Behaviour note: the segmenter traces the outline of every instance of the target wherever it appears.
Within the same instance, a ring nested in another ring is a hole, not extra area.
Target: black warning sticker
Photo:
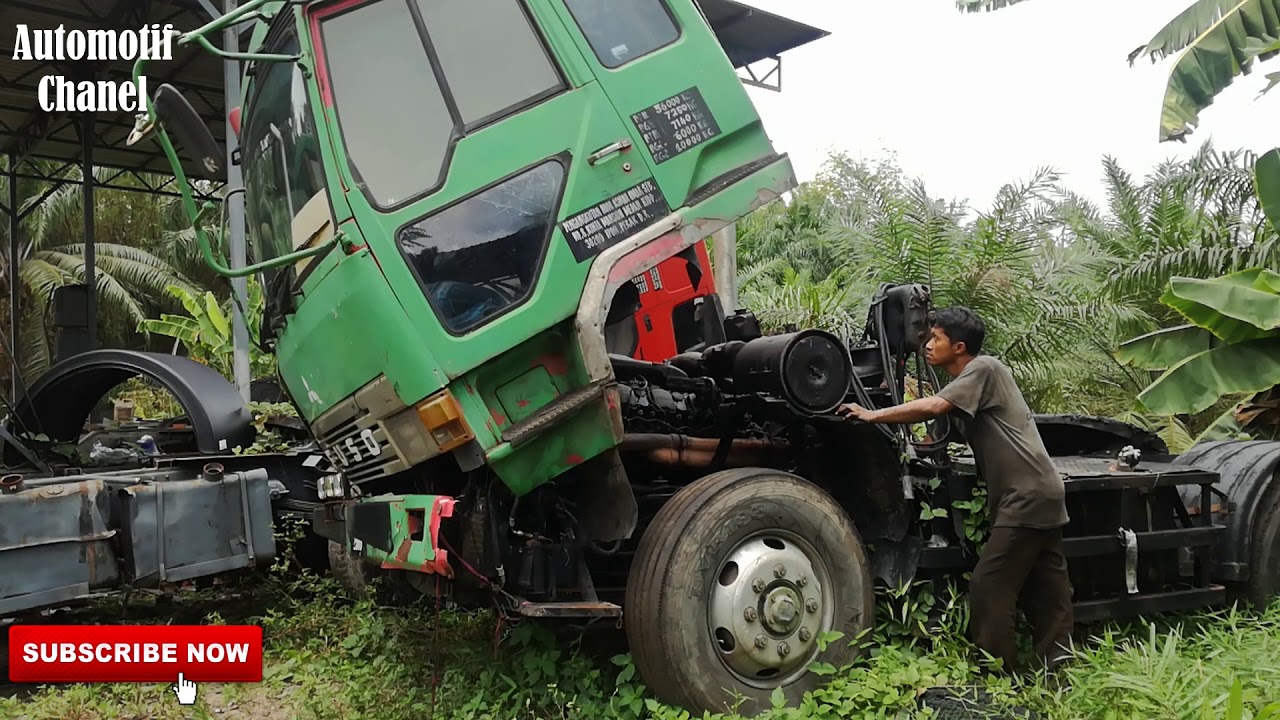
[[[564,220],[561,224],[561,229],[578,262],[583,262],[669,214],[670,210],[656,183],[651,179],[647,179],[631,188]]]
[[[656,163],[660,164],[721,134],[721,129],[708,107],[699,89],[694,87],[632,115],[632,119]]]

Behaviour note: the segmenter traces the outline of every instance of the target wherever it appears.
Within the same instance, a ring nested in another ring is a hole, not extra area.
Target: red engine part
[[[704,243],[696,243],[695,249],[700,277],[696,286],[692,283],[687,261],[679,255],[665,260],[649,271],[632,279],[639,293],[640,308],[634,315],[638,339],[631,357],[651,362],[661,362],[674,356],[703,341],[701,324],[696,315],[698,299],[716,293],[709,255]]]

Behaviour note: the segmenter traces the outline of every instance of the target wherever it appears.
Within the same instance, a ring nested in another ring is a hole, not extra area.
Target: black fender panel
[[[85,421],[95,404],[117,385],[139,375],[152,379],[174,395],[186,412],[194,430],[198,449],[204,453],[226,453],[237,446],[249,446],[255,438],[252,416],[235,385],[211,368],[188,358],[166,354],[116,349],[100,349],[78,354],[57,364],[33,383],[28,394],[17,406],[22,425],[9,421],[11,433],[24,426],[32,433],[42,432],[59,443],[76,441],[83,431]],[[5,463],[20,462],[19,454],[13,447],[5,447]]]
[[[1165,442],[1156,434],[1131,424],[1108,418],[1080,415],[1058,414],[1037,414],[1032,417],[1048,451],[1052,456],[1091,455],[1105,454],[1113,456],[1126,445],[1132,445],[1146,455],[1169,455],[1169,450]]]
[[[1213,514],[1214,523],[1226,524],[1226,530],[1215,552],[1217,573],[1223,581],[1244,581],[1249,579],[1250,546],[1259,502],[1273,482],[1277,482],[1277,469],[1280,465],[1280,441],[1235,441],[1227,440],[1201,443],[1176,458],[1173,464],[1188,465],[1218,473],[1220,478],[1215,488],[1226,496],[1226,504]],[[1183,501],[1191,508],[1203,511],[1197,487],[1183,489]]]

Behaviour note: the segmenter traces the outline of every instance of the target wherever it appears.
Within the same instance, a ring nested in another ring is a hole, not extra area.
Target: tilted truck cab
[[[252,46],[264,54],[299,57],[296,62],[252,62],[243,94],[241,138],[251,262],[269,262],[343,234],[326,252],[265,271],[267,319],[285,386],[349,485],[387,478],[445,453],[453,453],[465,469],[484,462],[519,495],[612,449],[622,433],[603,330],[612,297],[621,284],[690,246],[794,186],[789,160],[774,151],[743,85],[693,1],[644,0],[620,6],[603,0],[479,0],[457,4],[410,0],[337,0],[267,8],[275,16],[256,30]]]

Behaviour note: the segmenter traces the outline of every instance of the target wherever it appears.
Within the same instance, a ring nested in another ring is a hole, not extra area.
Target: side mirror
[[[169,84],[161,84],[155,92],[153,103],[158,121],[167,130],[175,134],[189,158],[197,161],[214,181],[224,182],[228,179],[224,155],[205,123],[181,92]]]

